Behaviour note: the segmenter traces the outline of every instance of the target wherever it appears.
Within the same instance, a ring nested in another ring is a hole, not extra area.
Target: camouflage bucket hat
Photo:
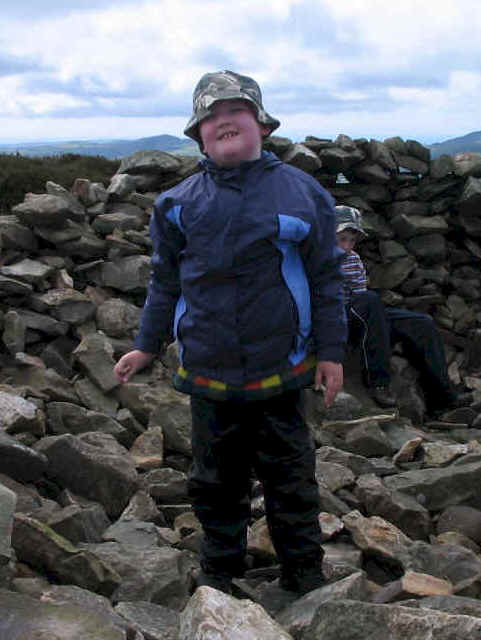
[[[336,232],[338,233],[346,229],[351,229],[365,236],[367,235],[362,226],[362,214],[358,209],[345,205],[335,206],[335,211],[337,218],[337,225]]]
[[[248,77],[227,70],[204,74],[195,88],[193,96],[193,113],[184,131],[185,135],[192,138],[202,146],[202,142],[199,133],[198,125],[209,114],[212,107],[218,100],[241,99],[246,100],[253,104],[256,110],[258,122],[270,128],[269,135],[280,126],[280,122],[265,111],[262,104],[262,96],[260,88],[256,81]]]

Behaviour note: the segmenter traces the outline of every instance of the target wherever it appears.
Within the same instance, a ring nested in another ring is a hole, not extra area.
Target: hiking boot
[[[437,420],[444,414],[457,409],[468,407],[474,402],[473,392],[461,392],[459,393],[454,393],[446,400],[441,404],[428,407],[426,414],[427,419]],[[444,400],[441,395],[441,400]]]
[[[311,566],[299,566],[293,569],[288,569],[282,568],[279,585],[282,589],[302,595],[306,594],[313,590],[325,585],[325,580],[322,573],[322,570],[319,566],[313,565]]]
[[[382,408],[395,407],[397,403],[396,399],[390,391],[388,386],[374,386],[370,391],[370,394],[373,400]]]
[[[201,569],[195,580],[196,588],[202,586],[207,586],[218,590],[230,595],[232,595],[232,576],[226,574],[214,573],[208,573]]]
[[[453,401],[449,404],[448,409],[454,409],[458,408],[467,407],[473,403],[474,398],[472,392],[465,392],[461,393],[457,393]]]

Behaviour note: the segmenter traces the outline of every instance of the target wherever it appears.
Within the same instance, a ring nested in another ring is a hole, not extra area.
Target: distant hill
[[[475,131],[464,136],[446,140],[446,141],[429,145],[428,146],[431,150],[431,157],[434,158],[438,157],[443,154],[452,155],[463,152],[474,152],[481,153],[481,131]]]
[[[187,155],[200,155],[197,144],[192,140],[169,135],[159,135],[130,140],[96,140],[57,142],[50,142],[7,144],[0,144],[0,154],[13,154],[18,153],[23,156],[32,157],[58,156],[65,154],[73,154],[93,156],[100,156],[113,160],[119,159],[140,150],[157,150]],[[481,153],[481,131],[475,131],[464,136],[425,146],[431,149],[431,157],[436,158],[443,154],[453,155],[468,151]]]
[[[7,154],[13,154],[18,153],[24,156],[35,157],[56,156],[66,154],[74,154],[100,156],[110,159],[119,159],[140,150],[157,150],[188,155],[199,155],[198,145],[192,140],[169,135],[160,135],[131,140],[97,140],[39,143],[0,144],[0,153]]]

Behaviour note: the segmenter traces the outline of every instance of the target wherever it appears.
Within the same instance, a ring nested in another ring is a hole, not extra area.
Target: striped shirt
[[[342,268],[345,276],[343,284],[344,288],[344,293],[346,304],[350,301],[352,295],[366,291],[367,287],[367,274],[363,263],[360,257],[356,252],[351,250],[349,253],[346,253],[342,261]]]

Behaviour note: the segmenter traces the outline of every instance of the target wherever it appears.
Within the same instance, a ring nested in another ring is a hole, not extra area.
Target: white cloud
[[[45,2],[45,13],[18,19],[18,13],[6,11],[0,24],[0,60],[8,61],[0,68],[0,139],[25,117],[32,118],[25,126],[32,134],[36,122],[39,138],[45,133],[47,124],[61,122],[57,130],[68,130],[68,123],[78,131],[94,131],[96,126],[110,130],[110,118],[129,126],[133,137],[155,122],[182,130],[178,124],[189,116],[193,86],[204,72],[227,67],[254,76],[262,86],[267,108],[283,119],[284,136],[312,127],[312,135],[322,129],[328,137],[365,127],[367,136],[383,131],[386,136],[400,134],[399,128],[449,137],[480,128],[475,106],[481,102],[481,85],[478,73],[480,55],[481,5],[477,0],[408,0],[398,3],[373,0],[239,0],[233,5],[222,0],[172,0],[140,1],[78,0],[78,6],[59,9],[59,0]],[[35,62],[37,69],[25,70],[24,61]],[[3,71],[9,60],[13,61],[10,73]],[[7,125],[7,115],[16,118]]]

